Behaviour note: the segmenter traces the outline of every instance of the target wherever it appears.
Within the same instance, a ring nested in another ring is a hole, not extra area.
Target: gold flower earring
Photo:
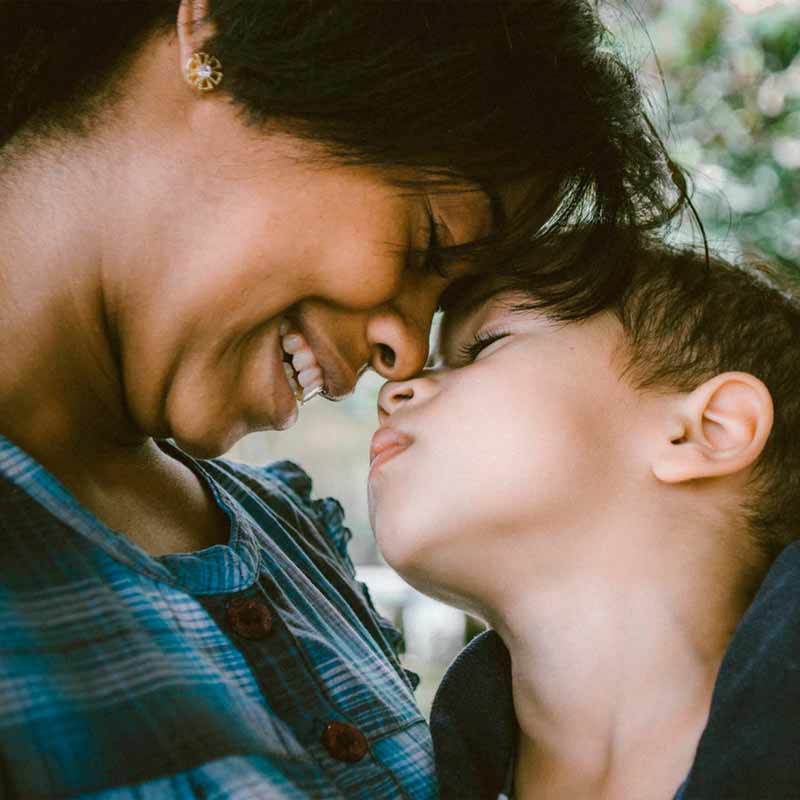
[[[220,83],[223,77],[220,61],[215,57],[203,52],[195,52],[187,62],[185,69],[185,76],[190,85],[201,91],[211,91]]]

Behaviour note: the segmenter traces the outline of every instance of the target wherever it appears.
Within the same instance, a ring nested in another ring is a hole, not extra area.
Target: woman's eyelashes
[[[511,335],[509,331],[477,331],[467,342],[460,346],[456,355],[456,366],[465,366],[475,361],[479,354],[495,342]]]

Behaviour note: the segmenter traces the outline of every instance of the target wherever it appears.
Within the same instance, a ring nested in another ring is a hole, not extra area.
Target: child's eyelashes
[[[472,363],[476,359],[480,352],[495,342],[510,335],[508,331],[477,331],[471,339],[460,347],[457,353],[457,365],[466,365]]]

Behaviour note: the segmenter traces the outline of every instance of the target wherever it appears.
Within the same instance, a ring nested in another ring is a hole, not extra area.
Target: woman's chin
[[[240,439],[250,432],[246,425],[240,424],[225,430],[203,431],[191,431],[185,430],[173,432],[172,438],[181,450],[194,458],[207,460],[221,456],[228,452]]]
[[[192,457],[197,459],[206,460],[218,457],[227,452],[233,445],[227,446],[206,441],[189,440],[179,437],[173,437],[175,442],[180,449]]]

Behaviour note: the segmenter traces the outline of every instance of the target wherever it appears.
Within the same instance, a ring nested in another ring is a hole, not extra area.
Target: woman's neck
[[[186,145],[175,130],[184,131],[182,102],[190,103],[176,64],[175,39],[159,36],[142,49],[111,108],[84,133],[21,138],[6,147],[0,167],[0,188],[5,189],[0,208],[0,390],[0,431],[36,456],[47,454],[54,460],[62,453],[73,453],[72,461],[103,462],[113,453],[122,458],[151,448],[148,438],[132,418],[126,398],[124,354],[119,351],[124,308],[134,316],[161,265],[160,257],[167,248],[169,226],[164,209],[176,201],[164,188]]]
[[[0,335],[0,431],[47,465],[54,467],[60,455],[68,452],[87,466],[101,451],[139,449],[144,443],[127,418],[109,320],[108,294],[104,276],[103,235],[109,235],[106,215],[114,202],[111,159],[94,139],[95,147],[76,142],[70,152],[45,144],[18,161],[13,172],[2,176],[12,187],[0,209],[0,237],[4,243],[0,255],[0,313],[3,323]]]

